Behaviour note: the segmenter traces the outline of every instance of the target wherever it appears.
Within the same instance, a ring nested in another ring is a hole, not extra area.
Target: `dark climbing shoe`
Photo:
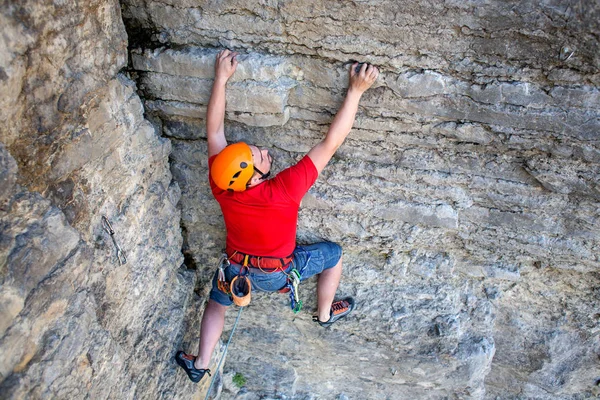
[[[355,303],[352,297],[349,297],[332,303],[329,320],[324,322],[320,321],[317,316],[313,316],[313,321],[318,322],[321,326],[326,327],[331,325],[340,319],[348,315],[355,307]]]
[[[210,369],[199,369],[195,368],[194,363],[196,357],[187,354],[182,351],[178,351],[175,357],[177,364],[183,368],[187,374],[190,380],[196,383],[200,381],[206,373],[211,377]]]

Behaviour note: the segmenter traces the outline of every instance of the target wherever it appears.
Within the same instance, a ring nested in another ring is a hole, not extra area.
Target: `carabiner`
[[[113,241],[117,249],[117,257],[121,266],[127,263],[127,259],[124,252],[116,242],[113,236]]]
[[[104,216],[101,217],[101,218],[103,229],[112,237],[114,234],[115,233],[110,223],[106,217]]]
[[[290,304],[293,311],[296,314],[301,310],[303,303],[300,299],[299,292],[300,274],[295,268],[290,271],[289,278],[290,282],[289,285],[291,290],[290,293]]]
[[[116,254],[120,265],[123,265],[127,263],[127,259],[124,252],[118,244],[114,236],[115,232],[112,227],[108,219],[104,216],[101,217],[102,225],[103,229],[109,234],[116,249]]]
[[[217,286],[219,290],[226,294],[230,295],[230,286],[226,279],[225,270],[230,264],[228,259],[227,254],[223,253],[219,261],[218,269],[218,273]]]

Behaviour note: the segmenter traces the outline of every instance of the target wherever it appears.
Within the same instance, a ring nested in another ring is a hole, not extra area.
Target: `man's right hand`
[[[333,155],[342,144],[349,133],[354,122],[361,96],[367,89],[371,87],[377,78],[379,73],[378,69],[372,65],[364,63],[357,72],[356,69],[359,63],[354,63],[350,69],[349,78],[349,85],[346,97],[341,107],[338,111],[324,139],[309,151],[308,155],[316,168],[319,175]]]
[[[235,57],[239,54],[236,52],[232,52],[229,50],[221,50],[217,55],[215,65],[215,81],[219,81],[225,84],[233,74],[235,72],[238,62]]]

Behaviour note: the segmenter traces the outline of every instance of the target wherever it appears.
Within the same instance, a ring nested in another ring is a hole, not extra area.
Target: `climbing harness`
[[[103,228],[110,236],[116,249],[117,258],[119,262],[120,265],[124,265],[127,261],[125,254],[121,248],[116,241],[114,235],[115,233],[110,223],[106,217],[102,215],[101,219]]]
[[[239,251],[228,248],[224,251],[229,255],[229,260],[238,264],[247,263],[249,267],[257,268],[264,273],[271,273],[285,270],[293,260],[293,254],[286,257],[265,257],[246,254]]]
[[[209,398],[214,381],[220,370],[221,365],[226,355],[228,348],[229,345],[231,341],[241,315],[243,308],[244,307],[240,307],[239,311],[237,316],[233,327],[218,365],[216,369],[217,373],[215,373],[211,380],[211,382],[207,391],[205,399],[206,400]]]
[[[279,290],[280,293],[289,293],[290,302],[290,306],[295,315],[302,310],[303,303],[300,299],[299,287],[301,282],[302,275],[311,258],[311,253],[299,247],[309,255],[304,264],[299,270],[295,267],[288,272],[281,268],[293,261],[293,255],[289,257],[281,258],[259,257],[246,254],[236,251],[224,251],[219,262],[218,271],[217,288],[222,292],[231,296],[235,304],[241,307],[246,306],[250,303],[252,285],[248,275],[250,267],[256,268],[264,273],[283,272],[287,277],[287,282],[283,289]],[[231,265],[230,260],[241,265],[238,275],[232,279],[231,283],[227,282],[225,273],[225,269]],[[262,260],[269,259],[281,264],[272,270],[265,270],[260,265]]]

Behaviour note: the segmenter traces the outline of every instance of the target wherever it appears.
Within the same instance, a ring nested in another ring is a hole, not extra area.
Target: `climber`
[[[226,85],[238,65],[237,53],[225,50],[218,53],[215,64],[215,76],[206,116],[209,165],[209,181],[212,192],[222,210],[227,233],[226,242],[227,264],[224,272],[227,283],[238,275],[247,274],[254,290],[276,291],[286,287],[291,269],[298,269],[301,281],[317,274],[317,315],[312,319],[323,327],[327,327],[350,313],[354,307],[354,300],[350,297],[333,302],[342,272],[341,246],[328,242],[297,247],[295,242],[299,206],[302,198],[348,135],[353,125],[361,96],[377,79],[379,72],[373,65],[356,63],[350,68],[347,94],[324,139],[317,144],[297,163],[269,179],[274,161],[269,150],[241,142],[228,145],[224,134],[225,96]],[[207,372],[211,356],[223,330],[226,309],[233,303],[230,294],[224,292],[217,271],[201,323],[199,353],[197,357],[178,351],[176,361],[186,372],[192,381],[199,382]]]

